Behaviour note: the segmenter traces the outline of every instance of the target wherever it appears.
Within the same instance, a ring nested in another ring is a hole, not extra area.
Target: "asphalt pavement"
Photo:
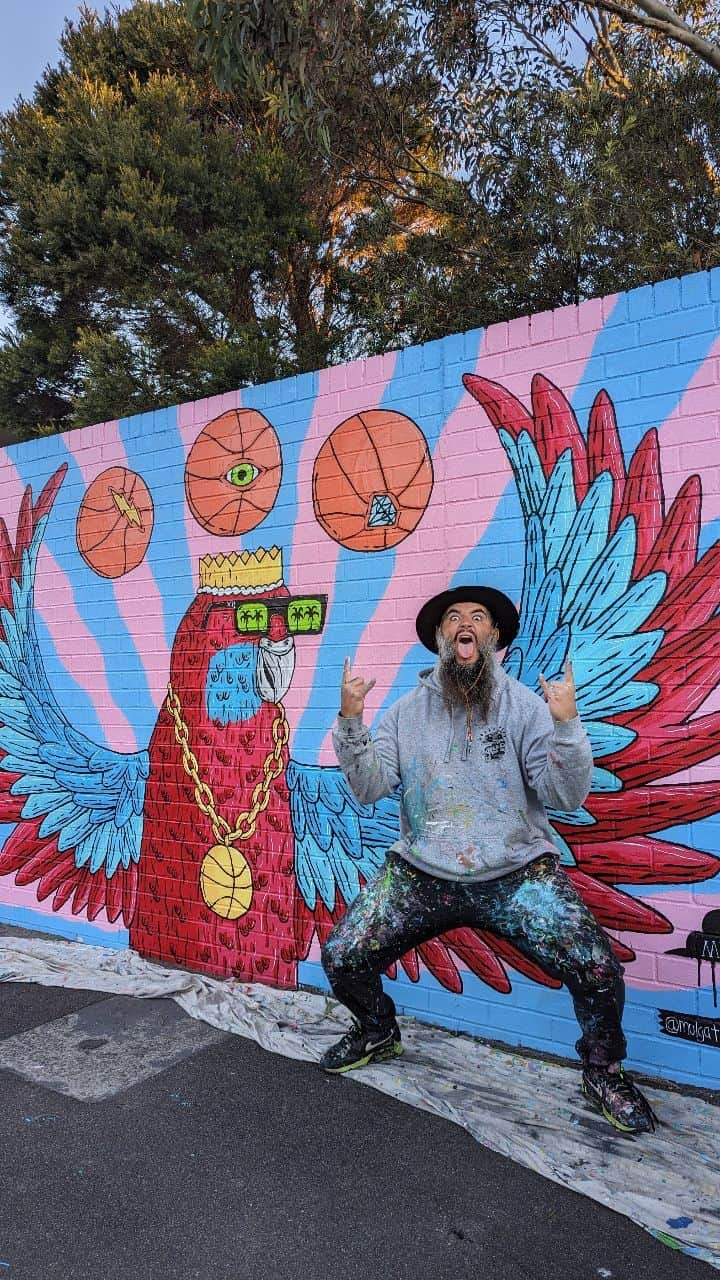
[[[0,981],[0,1060],[13,1064],[0,1069],[0,1280],[341,1280],[701,1280],[718,1275],[712,1267],[666,1247],[625,1218],[481,1146],[461,1128],[345,1078],[327,1077],[315,1065],[268,1053],[253,1042],[191,1020],[170,1000],[150,1000]]]

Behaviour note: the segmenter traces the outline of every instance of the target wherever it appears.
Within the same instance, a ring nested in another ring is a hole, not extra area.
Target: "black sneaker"
[[[384,1035],[364,1031],[358,1022],[354,1021],[351,1028],[339,1041],[328,1049],[320,1060],[320,1064],[327,1072],[342,1073],[365,1066],[375,1061],[384,1061],[404,1053],[399,1028],[395,1022],[389,1032]]]
[[[610,1072],[606,1067],[587,1065],[583,1068],[582,1083],[582,1092],[603,1115],[609,1123],[622,1132],[628,1134],[654,1131],[658,1120],[648,1102],[629,1076],[621,1069],[617,1072]]]

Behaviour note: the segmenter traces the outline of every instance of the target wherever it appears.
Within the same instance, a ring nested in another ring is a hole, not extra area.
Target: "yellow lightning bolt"
[[[119,512],[126,517],[129,522],[141,528],[142,524],[140,516],[134,504],[128,500],[124,493],[110,489],[111,496]]]

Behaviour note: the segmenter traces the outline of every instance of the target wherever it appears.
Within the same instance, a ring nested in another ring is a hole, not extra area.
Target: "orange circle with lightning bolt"
[[[187,458],[185,477],[186,498],[195,520],[206,530],[217,535],[233,537],[255,528],[270,512],[278,495],[282,474],[282,459],[279,439],[270,422],[258,410],[241,409],[228,411],[208,423],[198,436]]]
[[[116,466],[105,470],[92,481],[83,498],[77,517],[76,534],[78,550],[89,567],[100,576],[112,579],[121,577],[136,568],[145,557],[153,530],[154,511],[150,493],[142,477],[124,467]]]

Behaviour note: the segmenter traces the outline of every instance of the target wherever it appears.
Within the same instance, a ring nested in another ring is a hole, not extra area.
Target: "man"
[[[627,1134],[654,1130],[653,1110],[620,1065],[627,1048],[621,1025],[624,991],[621,968],[606,936],[561,869],[544,806],[571,812],[583,803],[591,785],[592,759],[588,737],[578,717],[572,668],[568,661],[562,680],[540,681],[545,701],[507,674],[496,660],[496,650],[513,642],[519,627],[518,613],[506,594],[486,586],[465,586],[437,594],[422,607],[415,623],[420,641],[440,658],[432,669],[421,673],[418,687],[404,696],[381,718],[373,739],[362,721],[365,697],[376,681],[353,676],[347,659],[343,673],[340,712],[333,735],[338,760],[358,801],[369,804],[402,787],[400,839],[391,847],[385,865],[358,895],[323,947],[323,964],[335,995],[355,1016],[353,1028],[325,1053],[322,1064],[327,1071],[342,1072],[403,1053],[394,1004],[382,988],[381,975],[391,963],[423,941],[464,925],[492,931],[569,988],[582,1034],[576,1046],[583,1062],[582,1091],[613,1125]]]

